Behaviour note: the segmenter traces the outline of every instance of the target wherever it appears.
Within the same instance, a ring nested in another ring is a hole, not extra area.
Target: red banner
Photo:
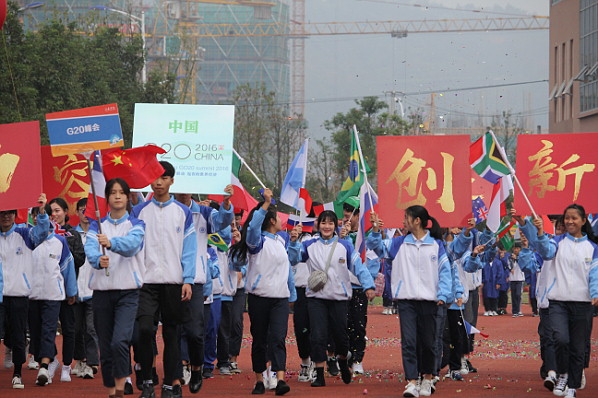
[[[387,228],[403,227],[404,210],[411,205],[422,205],[444,227],[464,226],[472,216],[471,181],[471,171],[469,163],[469,136],[381,136],[377,138],[378,180],[380,215]]]
[[[2,30],[7,14],[7,0],[0,0],[0,30]]]
[[[566,207],[573,203],[577,203],[585,207],[588,213],[598,212],[598,157],[595,152],[598,147],[598,133],[577,133],[567,134],[522,135],[518,136],[516,171],[517,175],[535,210],[539,214],[561,214]],[[516,188],[514,207],[522,214],[530,214],[530,210],[518,188]]]
[[[42,176],[40,154],[40,137],[39,122],[26,122],[0,125],[0,210],[9,210],[35,206],[42,189]]]
[[[43,177],[43,186],[49,202],[52,198],[60,197],[67,201],[69,205],[69,224],[74,225],[78,224],[78,217],[76,214],[76,204],[79,199],[88,197],[90,186],[87,164],[86,160],[83,155],[78,154],[53,157],[50,146],[43,146],[42,151]]]

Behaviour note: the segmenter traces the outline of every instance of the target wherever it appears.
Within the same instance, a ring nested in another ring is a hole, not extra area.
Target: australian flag
[[[489,212],[483,200],[478,196],[477,198],[472,200],[472,211],[474,215],[476,224],[478,224],[483,221],[487,219],[488,212]]]

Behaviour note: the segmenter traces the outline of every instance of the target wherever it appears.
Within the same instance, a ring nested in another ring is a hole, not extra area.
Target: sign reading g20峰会
[[[93,151],[97,150],[122,147],[124,144],[117,104],[104,105],[47,114],[46,118],[51,147],[53,156],[59,156]]]
[[[231,176],[234,123],[234,105],[152,104],[136,104],[135,109],[133,137],[133,147],[137,147],[152,144],[162,147],[167,152],[158,156],[158,159],[170,162],[175,168],[175,181],[169,192],[176,193],[222,194],[226,185],[230,184]]]

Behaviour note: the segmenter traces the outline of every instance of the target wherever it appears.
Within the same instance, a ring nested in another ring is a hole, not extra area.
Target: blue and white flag
[[[283,182],[280,199],[282,202],[299,210],[299,201],[300,189],[304,187],[305,185],[307,166],[308,141],[307,138],[299,150],[292,163]]]

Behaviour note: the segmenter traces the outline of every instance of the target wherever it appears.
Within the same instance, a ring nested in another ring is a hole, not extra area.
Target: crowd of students
[[[144,398],[154,397],[158,388],[156,335],[160,327],[163,339],[161,397],[183,397],[183,385],[193,394],[200,392],[204,379],[241,372],[237,364],[243,333],[243,312],[248,309],[252,368],[256,380],[251,395],[273,390],[276,396],[288,394],[286,338],[291,311],[301,365],[297,381],[325,388],[327,372],[349,385],[354,375],[364,374],[368,304],[375,296],[376,278],[384,280],[384,314],[399,313],[403,365],[407,382],[403,397],[431,396],[447,367],[445,378],[460,381],[466,373],[477,371],[468,359],[476,344],[466,325],[476,326],[481,289],[485,316],[505,315],[510,288],[512,317],[520,317],[523,283],[528,282],[533,316],[538,316],[544,386],[558,396],[574,397],[585,384],[583,369],[589,366],[593,307],[598,305],[598,243],[583,207],[571,204],[557,220],[555,235],[545,234],[542,218],[523,217],[514,210],[510,213],[521,229],[521,238],[509,254],[488,230],[479,231],[472,218],[466,228],[442,228],[426,208],[417,205],[406,208],[403,230],[386,230],[376,212],[369,215],[373,227],[367,237],[365,258],[355,249],[360,209],[359,199],[351,196],[344,204],[344,217],[340,220],[332,210],[318,214],[313,231],[307,232],[300,224],[287,230],[274,205],[272,190],[264,189],[263,200],[245,218],[231,205],[232,186],[228,186],[222,203],[195,202],[190,194],[170,194],[176,170],[169,162],[160,162],[166,172],[151,184],[153,194],[148,201],[131,192],[125,179],[108,180],[105,191],[109,209],[107,216],[97,221],[85,217],[86,199],[77,202],[78,227],[68,225],[68,205],[61,197],[48,201],[41,193],[38,207],[32,209],[36,225],[15,225],[16,211],[0,211],[0,249],[2,293],[0,333],[6,347],[4,367],[13,368],[12,387],[23,390],[22,366],[38,370],[36,385],[52,384],[58,370],[61,382],[69,382],[72,375],[92,380],[99,371],[109,398],[134,394],[134,383]],[[59,359],[55,341],[59,323],[63,348]]]

